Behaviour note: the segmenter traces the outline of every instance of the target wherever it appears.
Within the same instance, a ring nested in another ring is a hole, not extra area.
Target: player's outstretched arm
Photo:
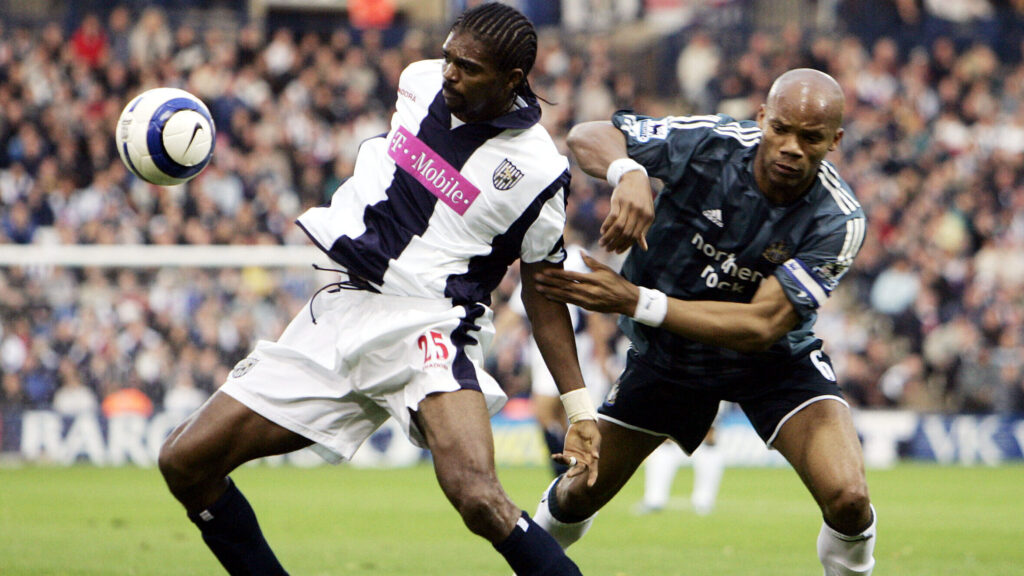
[[[587,122],[573,127],[568,136],[567,143],[581,168],[588,174],[596,178],[607,179],[613,187],[609,213],[602,225],[599,244],[610,252],[621,253],[629,249],[634,243],[638,243],[642,249],[647,250],[646,234],[652,223],[654,214],[653,194],[646,171],[640,165],[629,159],[624,135],[609,122]],[[616,161],[618,166],[610,170]]]
[[[600,436],[596,424],[596,414],[585,386],[579,364],[575,342],[575,336],[566,304],[545,298],[537,292],[535,278],[545,270],[562,270],[562,266],[543,262],[529,264],[521,261],[522,277],[522,300],[539,349],[562,397],[570,423],[562,453],[553,455],[555,460],[570,466],[569,477],[587,474],[588,485],[593,485],[597,478],[597,462],[600,446]]]
[[[707,301],[691,301],[667,298],[666,313],[657,326],[695,341],[744,352],[764,351],[795,327],[800,318],[775,277],[769,276],[761,285],[750,303]],[[614,313],[636,317],[641,294],[640,289],[607,266],[584,254],[583,259],[593,272],[584,273],[547,269],[536,278],[537,291],[556,301],[574,304],[592,311]]]

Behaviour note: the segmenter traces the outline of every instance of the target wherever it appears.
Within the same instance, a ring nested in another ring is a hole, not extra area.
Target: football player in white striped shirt
[[[343,279],[317,292],[276,342],[262,342],[236,367],[216,395],[172,433],[160,451],[159,466],[172,493],[183,505],[210,548],[230,574],[285,574],[263,536],[253,510],[227,474],[246,461],[311,446],[332,463],[347,459],[386,420],[394,417],[414,443],[430,450],[440,487],[472,532],[489,540],[519,576],[581,574],[559,545],[505,494],[496,476],[490,418],[507,399],[496,381],[481,369],[494,330],[489,297],[515,259],[526,274],[522,297],[536,337],[572,422],[559,460],[571,466],[568,475],[594,483],[600,441],[594,408],[583,382],[566,305],[543,298],[535,289],[534,275],[560,266],[565,257],[562,235],[569,180],[568,162],[539,123],[540,107],[526,79],[538,51],[536,33],[528,19],[508,5],[487,2],[460,15],[443,46],[444,59],[413,63],[400,76],[397,108],[388,134],[362,143],[352,177],[336,191],[330,205],[308,210],[297,222],[336,264]]]
[[[599,411],[603,443],[597,482],[593,486],[566,476],[547,490],[535,518],[565,546],[582,536],[597,510],[617,493],[649,453],[670,436],[689,453],[698,447],[711,425],[722,399],[738,403],[768,446],[779,451],[791,463],[821,509],[823,520],[816,547],[827,576],[867,576],[874,567],[875,517],[868,494],[860,443],[830,362],[812,328],[818,311],[854,260],[865,236],[865,215],[854,195],[825,157],[842,139],[843,92],[834,78],[815,70],[798,68],[777,78],[754,122],[739,122],[724,116],[650,118],[620,112],[608,123],[583,124],[570,132],[569,145],[587,174],[606,177],[613,186],[613,215],[605,224],[605,244],[615,250],[628,248],[633,230],[646,231],[646,250],[632,250],[620,274],[592,259],[585,259],[593,273],[558,271],[541,275],[539,289],[547,296],[595,311],[619,313],[634,346],[624,372]],[[666,184],[652,207],[649,175]]]

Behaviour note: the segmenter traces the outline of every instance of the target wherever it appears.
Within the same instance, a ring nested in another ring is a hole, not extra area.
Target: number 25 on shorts
[[[417,343],[419,348],[423,351],[424,357],[424,369],[435,368],[446,368],[450,365],[453,347],[446,334],[437,331],[431,330],[419,336]]]

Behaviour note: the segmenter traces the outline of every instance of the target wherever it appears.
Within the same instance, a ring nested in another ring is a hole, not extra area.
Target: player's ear
[[[844,134],[844,130],[841,128],[837,129],[837,130],[834,138],[828,149],[830,152],[835,151],[838,147],[841,140]]]
[[[520,68],[514,68],[508,72],[506,78],[506,87],[509,93],[514,93],[516,88],[521,84],[525,76],[523,70]]]

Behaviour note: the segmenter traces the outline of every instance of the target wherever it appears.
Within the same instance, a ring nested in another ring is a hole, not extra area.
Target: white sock
[[[876,538],[876,522],[875,511],[872,505],[872,523],[863,533],[854,536],[850,536],[839,533],[823,522],[817,543],[817,547],[819,558],[825,570],[825,576],[869,576],[872,572],[875,563],[873,552]]]
[[[690,499],[695,511],[699,515],[708,515],[715,506],[725,466],[725,460],[721,449],[716,445],[704,444],[693,453],[694,483]]]
[[[646,508],[658,510],[665,508],[670,498],[671,488],[675,477],[685,455],[675,443],[665,442],[649,455],[644,464],[644,488],[643,503]]]
[[[593,523],[596,513],[583,521],[572,523],[565,523],[560,521],[553,516],[549,508],[549,497],[553,487],[561,477],[554,480],[545,491],[533,518],[535,523],[540,526],[552,536],[564,550],[583,537]]]

